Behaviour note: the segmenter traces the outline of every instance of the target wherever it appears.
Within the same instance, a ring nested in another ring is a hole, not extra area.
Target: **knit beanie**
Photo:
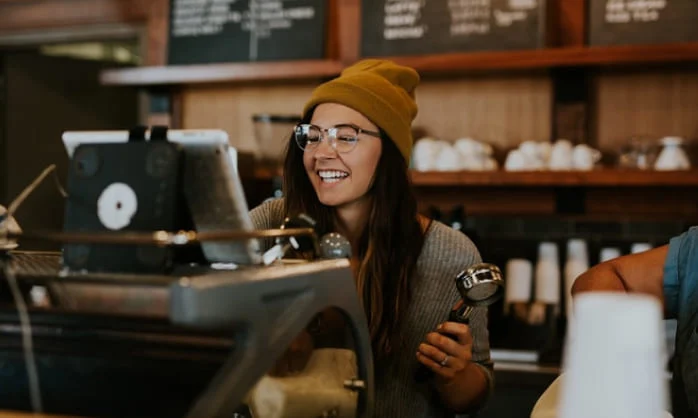
[[[303,113],[304,118],[318,105],[324,103],[338,103],[351,108],[361,113],[385,132],[395,144],[409,165],[413,143],[411,125],[417,113],[417,106],[415,100],[415,90],[420,80],[419,75],[414,69],[396,64],[390,61],[374,59],[365,59],[343,70],[340,76],[317,87],[305,107]]]

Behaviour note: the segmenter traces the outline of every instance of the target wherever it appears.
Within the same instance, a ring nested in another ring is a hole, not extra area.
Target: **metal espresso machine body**
[[[99,257],[108,257],[107,245],[171,248],[168,254],[178,255],[177,249],[208,245],[208,253],[218,250],[216,263],[169,262],[167,271],[134,272],[133,252],[123,251],[129,258],[128,272],[115,269],[77,270],[67,267],[62,254],[14,251],[0,254],[0,386],[0,409],[32,411],[77,416],[222,417],[371,417],[373,412],[374,376],[369,333],[348,260],[322,258],[323,251],[312,260],[282,260],[269,264],[229,265],[219,256],[229,250],[224,244],[262,238],[309,236],[317,249],[322,247],[311,229],[295,228],[269,230],[213,229],[209,221],[205,231],[103,231],[81,230],[73,222],[71,230],[25,232],[16,237],[20,243],[23,236],[59,241],[73,249],[99,248]],[[341,338],[320,340],[309,331],[329,307],[341,325]],[[297,363],[292,371],[279,372],[279,365],[289,355]],[[299,336],[311,335],[310,343]],[[112,259],[107,265],[118,266]]]

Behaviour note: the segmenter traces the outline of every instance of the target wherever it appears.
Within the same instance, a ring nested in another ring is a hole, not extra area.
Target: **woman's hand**
[[[434,371],[437,376],[445,383],[449,383],[463,374],[470,364],[472,357],[472,335],[468,325],[455,322],[445,322],[436,327],[438,332],[431,332],[427,334],[425,340],[418,348],[417,357],[418,361]]]
[[[436,331],[427,334],[424,341],[418,348],[417,357],[418,361],[434,372],[433,384],[444,403],[453,411],[466,413],[472,410],[483,402],[488,392],[489,386],[489,380],[487,371],[473,362],[473,337],[469,325],[457,322],[449,321],[437,326]],[[463,301],[459,301],[452,309],[459,310],[463,305]]]

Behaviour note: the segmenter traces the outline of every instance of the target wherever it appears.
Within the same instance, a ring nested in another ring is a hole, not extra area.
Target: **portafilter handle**
[[[504,283],[502,273],[498,266],[490,263],[479,263],[472,266],[458,274],[455,280],[456,286],[463,300],[463,305],[459,308],[452,310],[449,315],[449,321],[469,324],[469,318],[475,307],[482,306],[488,306],[496,302],[502,297],[504,289]]]
[[[474,308],[471,306],[464,305],[457,309],[452,310],[449,315],[449,322],[455,322],[460,323],[468,325],[469,323],[469,318]]]
[[[456,286],[465,304],[472,307],[484,306],[488,306],[496,302],[503,296],[504,290],[504,282],[502,273],[499,267],[490,263],[478,263],[468,268],[457,275],[455,279]]]
[[[502,297],[504,290],[504,283],[501,271],[496,265],[488,263],[478,263],[468,268],[457,275],[455,280],[456,286],[464,303],[459,308],[451,310],[449,314],[449,321],[465,324],[469,324],[469,318],[475,307],[482,307],[491,305],[497,301]],[[420,364],[415,375],[415,380],[420,383],[429,379],[434,374],[426,366]],[[450,338],[455,339],[452,335],[444,334]]]

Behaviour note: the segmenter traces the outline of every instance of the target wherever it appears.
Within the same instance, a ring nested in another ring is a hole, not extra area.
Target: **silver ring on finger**
[[[443,360],[439,363],[441,367],[446,367],[450,356],[447,353]]]

